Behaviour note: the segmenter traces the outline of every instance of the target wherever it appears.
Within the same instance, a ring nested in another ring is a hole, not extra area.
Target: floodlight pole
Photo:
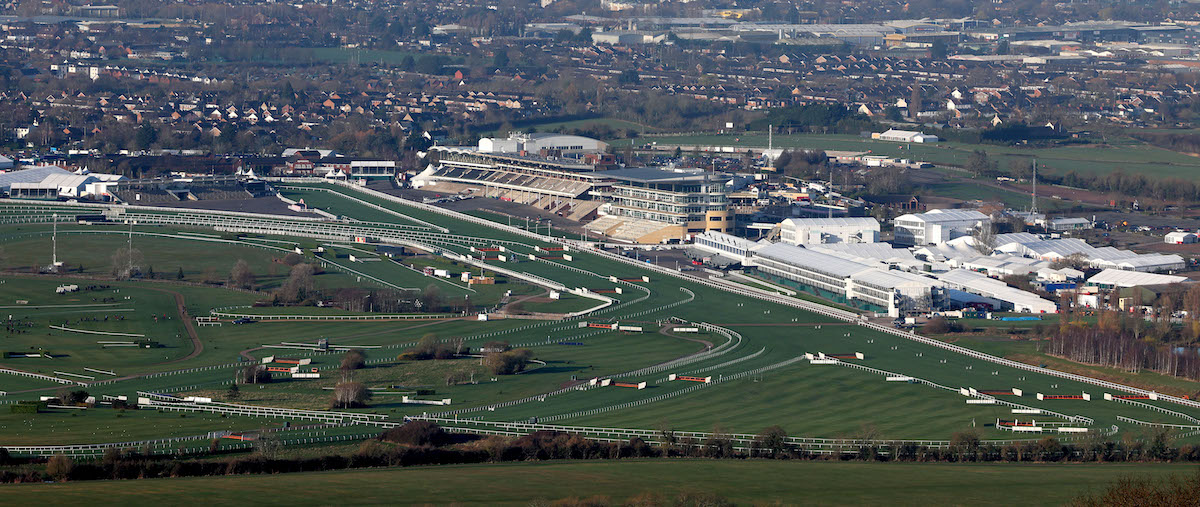
[[[57,219],[58,215],[56,213],[52,215],[53,221],[52,246],[52,270],[57,271],[57,263],[58,265],[57,256]]]
[[[132,242],[133,226],[136,222],[134,220],[130,220],[130,226],[128,238],[127,251],[127,257],[128,261],[127,265],[128,271],[128,276],[132,277]]]

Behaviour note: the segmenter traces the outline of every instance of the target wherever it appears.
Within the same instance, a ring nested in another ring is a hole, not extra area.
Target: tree
[[[427,312],[435,312],[442,307],[442,297],[440,289],[436,285],[430,284],[423,290],[419,301],[422,303],[422,309]]]
[[[177,271],[176,278],[178,280],[183,280],[184,278],[184,272],[182,268],[183,267],[179,267]]]
[[[1057,269],[1070,268],[1080,270],[1085,269],[1090,263],[1090,261],[1086,255],[1082,253],[1073,253],[1065,257],[1051,262],[1051,268]]]
[[[636,69],[627,69],[620,74],[618,78],[618,84],[631,84],[636,85],[641,83],[640,75]]]
[[[281,446],[281,444],[277,438],[266,433],[262,433],[257,440],[254,441],[254,448],[256,456],[266,459],[275,459]]]
[[[360,349],[351,349],[345,353],[340,364],[340,369],[345,370],[354,370],[363,368],[365,366],[366,356],[365,352]]]
[[[951,451],[955,453],[959,461],[975,461],[981,444],[981,438],[979,432],[971,429],[970,431],[963,431],[954,433],[951,437],[950,444]]]
[[[778,425],[774,425],[764,429],[757,435],[755,440],[759,449],[770,457],[775,458],[779,457],[787,451],[788,445],[787,439],[788,435],[784,429]]]
[[[240,389],[236,382],[231,385],[227,392],[227,397],[230,399],[238,399],[240,395]]]
[[[492,373],[498,375],[506,375],[518,373],[524,370],[528,362],[532,355],[531,351],[527,349],[515,349],[510,351],[488,354],[484,359],[484,365],[489,368]]]
[[[141,265],[143,258],[140,250],[136,249],[120,248],[111,255],[112,265],[112,275],[119,280],[127,280],[135,277],[141,274]]]
[[[70,457],[63,455],[54,455],[47,461],[46,470],[47,475],[53,477],[58,481],[66,481],[70,476],[74,468],[74,462]]]
[[[289,266],[294,266],[301,263],[304,259],[304,257],[300,255],[293,252],[289,252],[283,259],[283,263]]]
[[[231,271],[230,276],[230,280],[233,285],[238,288],[249,289],[253,287],[255,280],[255,276],[247,262],[242,259],[238,259]]]
[[[314,287],[313,277],[316,271],[314,265],[304,263],[294,265],[289,273],[289,277],[280,288],[278,292],[285,301],[292,302],[298,302],[307,298],[311,293]]]
[[[939,60],[946,59],[948,51],[947,44],[943,41],[939,40],[934,42],[931,46],[930,52],[930,56],[932,59]]]
[[[366,406],[366,402],[371,398],[371,393],[361,382],[341,382],[335,386],[331,404],[331,408],[357,408]]]
[[[380,440],[414,446],[439,446],[450,442],[451,438],[449,434],[437,424],[422,420],[412,420],[402,425],[389,429],[379,436]]]
[[[235,383],[248,384],[255,384],[270,383],[272,379],[271,375],[264,364],[251,364],[242,367],[238,371]]]
[[[992,254],[996,248],[997,238],[995,226],[989,221],[974,228],[972,232],[973,246],[976,251],[985,256]]]
[[[154,143],[158,141],[158,130],[146,122],[136,131],[135,142],[137,149],[142,150],[147,150],[151,148]]]
[[[987,152],[980,150],[974,150],[968,158],[965,167],[975,177],[979,177],[984,175],[993,170],[993,165],[988,156]]]

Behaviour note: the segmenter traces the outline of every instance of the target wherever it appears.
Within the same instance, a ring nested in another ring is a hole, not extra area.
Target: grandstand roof
[[[871,268],[870,266],[836,256],[804,248],[783,243],[776,243],[760,247],[755,251],[755,255],[796,266],[815,270],[835,276],[847,277]]]
[[[707,179],[714,181],[730,180],[730,176],[708,173],[702,170],[691,171],[678,169],[672,170],[648,167],[609,170],[597,174],[601,176],[617,180],[644,183],[701,182]]]
[[[791,218],[783,220],[782,224],[788,224],[799,227],[830,227],[853,226],[872,228],[878,231],[879,227],[879,221],[872,217],[823,217],[821,218]]]
[[[889,243],[832,243],[828,244],[812,244],[808,248],[845,257],[851,257],[855,260],[861,262],[871,261],[914,266],[921,264],[908,249],[893,248]]]
[[[886,289],[894,289],[904,287],[921,287],[930,288],[942,285],[937,280],[930,278],[900,271],[875,268],[859,272],[850,277],[857,282]]]

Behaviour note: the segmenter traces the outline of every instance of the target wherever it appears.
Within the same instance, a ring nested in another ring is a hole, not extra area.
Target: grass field
[[[530,345],[535,358],[546,362],[546,366],[531,365],[530,370],[519,375],[496,376],[480,366],[478,359],[410,361],[368,367],[355,373],[354,379],[371,387],[389,387],[397,385],[434,389],[437,394],[429,399],[452,398],[454,408],[472,407],[503,400],[522,398],[557,389],[572,377],[589,378],[664,361],[698,350],[697,344],[660,335],[620,335],[613,333],[580,340],[585,346]],[[334,386],[339,380],[337,372],[330,372],[326,377],[315,381],[284,381],[245,391],[238,402],[309,409],[327,409],[331,392],[322,389]],[[399,396],[381,395],[375,397],[370,404],[373,411],[397,410],[401,413],[419,413],[426,410],[424,406],[404,406]],[[198,391],[193,394],[223,399],[226,395],[223,389]],[[373,351],[366,351],[370,357],[395,356],[399,351]],[[460,383],[447,386],[447,377],[455,373]],[[336,361],[336,356],[323,361]],[[467,346],[479,346],[477,341]],[[469,383],[472,378],[478,383]]]
[[[0,360],[6,366],[48,375],[57,370],[80,374],[97,375],[83,371],[84,367],[111,369],[123,374],[162,370],[163,363],[189,355],[193,349],[176,307],[173,293],[178,293],[191,303],[204,308],[202,315],[217,301],[232,303],[249,303],[253,299],[247,295],[214,288],[175,286],[152,283],[122,282],[100,282],[82,279],[46,278],[0,277],[0,301],[8,304],[0,312],[6,317],[10,315],[20,323],[14,332],[4,331],[3,350],[17,352],[34,352],[43,348],[55,358],[25,358]],[[135,341],[141,339],[158,341],[163,348],[101,347],[99,341]],[[64,282],[79,284],[82,291],[61,295],[55,293],[55,287]],[[0,377],[0,390],[7,390],[9,377]],[[105,289],[87,290],[92,284],[109,286]],[[27,305],[11,304],[19,300],[30,301]],[[75,331],[49,328],[52,324]],[[122,335],[106,335],[97,333],[122,333]]]
[[[11,414],[6,408],[0,412],[0,446],[83,444],[101,442],[120,442],[202,435],[215,431],[248,431],[282,426],[282,421],[241,417],[226,417],[204,413],[187,414],[182,418],[181,414],[147,410],[116,410],[108,408],[99,408],[84,410],[54,409],[36,414]]]
[[[469,253],[469,245],[505,244],[517,261],[505,261],[504,268],[574,287],[598,291],[621,287],[613,308],[583,319],[642,326],[653,331],[668,317],[725,326],[741,335],[727,345],[729,352],[646,374],[630,374],[620,380],[647,381],[648,389],[605,388],[569,391],[537,400],[463,414],[495,421],[526,421],[532,416],[558,423],[653,428],[665,420],[681,429],[708,430],[718,425],[729,431],[752,433],[777,423],[796,436],[841,437],[869,431],[880,438],[943,439],[971,424],[983,428],[1010,413],[996,407],[965,405],[959,387],[998,390],[1019,387],[1028,394],[1012,402],[1094,418],[1096,428],[1110,428],[1120,415],[1152,422],[1184,423],[1180,418],[1136,406],[1100,401],[1104,390],[1040,373],[1005,367],[775,303],[753,300],[583,251],[571,251],[572,259],[527,259],[543,242],[338,187],[339,195],[311,189],[287,191],[313,205],[360,220],[417,223],[430,220],[453,232],[423,239],[454,252]],[[106,356],[92,349],[96,340],[89,335],[22,334],[7,341],[22,350],[45,342],[68,351],[64,360],[36,366],[42,370],[65,367],[121,367],[120,372],[179,370],[163,376],[125,380],[88,389],[94,394],[132,394],[138,390],[170,390],[224,399],[235,366],[193,369],[279,353],[312,358],[326,373],[320,381],[282,381],[242,391],[240,403],[327,409],[338,356],[263,347],[284,342],[313,342],[323,337],[338,345],[383,346],[367,352],[371,359],[387,361],[355,373],[355,378],[373,387],[432,387],[437,398],[452,398],[454,410],[517,400],[558,390],[573,381],[619,374],[726,344],[715,332],[673,337],[663,333],[617,334],[578,328],[576,320],[557,321],[448,319],[429,321],[375,322],[264,322],[197,329],[204,350],[186,362],[166,366],[159,362],[191,352],[181,340],[167,349],[151,349],[155,357],[136,358],[131,351]],[[60,317],[99,330],[136,333],[179,323],[146,321],[146,317],[174,309],[168,293],[137,292],[168,288],[185,296],[190,314],[201,315],[214,307],[248,303],[255,295],[216,289],[137,282],[124,289],[116,309],[139,317],[118,325],[50,314],[67,310],[43,309],[48,315],[32,315],[40,326]],[[395,363],[395,357],[426,333],[442,339],[466,337],[468,347],[499,339],[532,350],[535,358],[547,362],[522,374],[495,378],[472,359]],[[846,368],[787,361],[818,351],[830,354],[865,353],[862,365],[933,381],[946,389],[903,383],[885,383],[882,375]],[[194,248],[198,263],[230,263],[203,241],[149,236],[143,243],[168,255],[173,249]],[[432,282],[425,276],[386,261],[351,264],[362,272],[406,286]],[[402,405],[395,395],[379,395],[367,410],[398,416],[427,412],[432,407]],[[49,290],[58,280],[38,280],[40,288],[6,294],[0,285],[0,299],[29,299],[31,304],[56,300]],[[715,378],[744,377],[691,391],[683,382],[663,382],[668,373],[711,375]],[[499,299],[500,291],[512,289],[516,296],[545,293],[543,288],[511,283],[471,288]],[[1092,393],[1097,402],[1036,400],[1032,393],[1055,394]],[[237,244],[229,246],[261,253],[255,269],[270,269],[275,251]],[[454,261],[432,257],[403,257],[400,261],[450,269]],[[326,256],[348,264],[348,254],[361,246],[333,246]],[[581,297],[555,303],[535,302],[532,310],[586,304]],[[650,283],[615,284],[608,277],[638,278],[649,275]],[[1120,435],[1140,435],[1141,428],[1122,423]],[[1200,415],[1198,411],[1156,401],[1154,405]],[[1011,438],[1011,434],[985,429],[988,438]],[[391,213],[342,197],[341,193],[383,208]],[[999,346],[981,341],[977,347],[988,352]],[[337,275],[355,287],[364,283],[345,275]],[[44,245],[20,245],[20,255]],[[121,242],[120,235],[90,239]],[[303,308],[288,308],[280,312],[308,312]],[[18,379],[21,389],[36,388]]]
[[[779,148],[797,148],[863,152],[942,164],[963,166],[973,150],[983,150],[1002,168],[1007,169],[1012,162],[1029,163],[1035,157],[1040,167],[1060,175],[1072,171],[1088,175],[1103,175],[1116,170],[1156,177],[1192,178],[1200,168],[1200,159],[1130,139],[1114,139],[1103,145],[1072,145],[1050,148],[1030,148],[949,142],[905,145],[899,143],[878,141],[851,135],[779,134],[774,136],[774,147]],[[768,141],[766,133],[742,133],[726,135],[701,135],[665,136],[635,140],[634,143],[656,142],[660,145],[682,145],[767,147]],[[624,144],[628,141],[614,141],[614,144]]]
[[[147,276],[152,269],[157,278],[176,280],[181,269],[186,282],[223,282],[229,278],[231,269],[238,260],[245,260],[255,275],[255,285],[262,289],[275,289],[287,279],[290,267],[280,261],[289,252],[265,248],[248,243],[236,244],[205,241],[205,237],[189,237],[177,228],[153,227],[137,227],[132,244],[141,254],[141,271]],[[110,226],[64,226],[59,228],[58,259],[69,273],[90,276],[110,277],[113,270],[113,254],[129,244],[128,230]],[[0,268],[25,272],[50,264],[51,237],[49,226],[0,226],[0,236],[4,242],[5,255],[0,258]],[[317,287],[345,287],[357,285],[351,277],[335,270],[330,270],[313,278]]]
[[[951,197],[967,201],[980,200],[987,202],[1003,202],[1006,206],[1016,209],[1022,209],[1029,206],[1030,196],[1026,194],[999,189],[990,186],[966,183],[945,183],[930,186],[927,193],[929,196]],[[1071,203],[1062,200],[1047,198],[1038,198],[1038,208],[1044,210],[1054,210],[1071,208]]]
[[[248,495],[260,496],[255,502],[267,505],[292,505],[299,499],[318,504],[446,504],[529,505],[533,500],[552,501],[570,498],[606,497],[615,504],[646,493],[672,499],[684,492],[716,494],[740,504],[883,505],[1059,505],[1083,493],[1100,490],[1121,476],[1162,477],[1194,473],[1194,465],[1066,465],[1044,464],[988,465],[683,460],[623,460],[599,462],[546,462],[300,473],[279,475],[15,485],[3,487],[6,500],[21,505],[51,498],[60,503],[126,504],[129,494],[167,504],[186,503],[226,504],[243,500]],[[282,494],[260,495],[264,491],[287,492]]]

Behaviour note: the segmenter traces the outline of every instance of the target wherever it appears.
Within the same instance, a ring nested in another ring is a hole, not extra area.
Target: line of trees
[[[1040,330],[1050,339],[1042,344],[1042,352],[1079,362],[1118,368],[1133,372],[1148,370],[1162,374],[1200,380],[1200,352],[1195,345],[1200,332],[1200,287],[1186,287],[1181,284],[1173,284],[1161,290],[1153,300],[1147,302],[1146,292],[1136,287],[1117,293],[1100,294],[1099,301],[1115,305],[1119,297],[1125,296],[1124,301],[1136,308],[1133,312],[1104,309],[1094,310],[1097,317],[1095,324],[1074,318],[1076,310],[1065,304],[1058,325],[1048,330]],[[1148,315],[1139,309],[1144,306],[1149,309]]]
[[[636,437],[627,441],[605,443],[562,432],[542,431],[519,437],[451,435],[430,422],[411,422],[363,443],[354,454],[282,459],[257,451],[252,455],[224,459],[184,459],[153,455],[148,451],[109,449],[101,459],[78,462],[67,456],[30,459],[14,458],[0,448],[0,483],[81,480],[91,480],[263,474],[389,466],[407,466],[566,459],[611,459],[681,457],[704,457],[718,459],[796,459],[842,461],[961,462],[1193,462],[1200,461],[1200,445],[1188,444],[1173,447],[1169,431],[1157,431],[1116,441],[1097,435],[1079,442],[1063,442],[1051,437],[1003,446],[985,443],[974,430],[954,434],[947,448],[934,448],[916,443],[884,444],[869,439],[831,454],[819,454],[787,442],[787,433],[778,426],[767,427],[758,434],[748,450],[736,448],[731,437],[719,430],[703,441],[678,437],[669,429],[660,433],[661,444],[653,445]]]

